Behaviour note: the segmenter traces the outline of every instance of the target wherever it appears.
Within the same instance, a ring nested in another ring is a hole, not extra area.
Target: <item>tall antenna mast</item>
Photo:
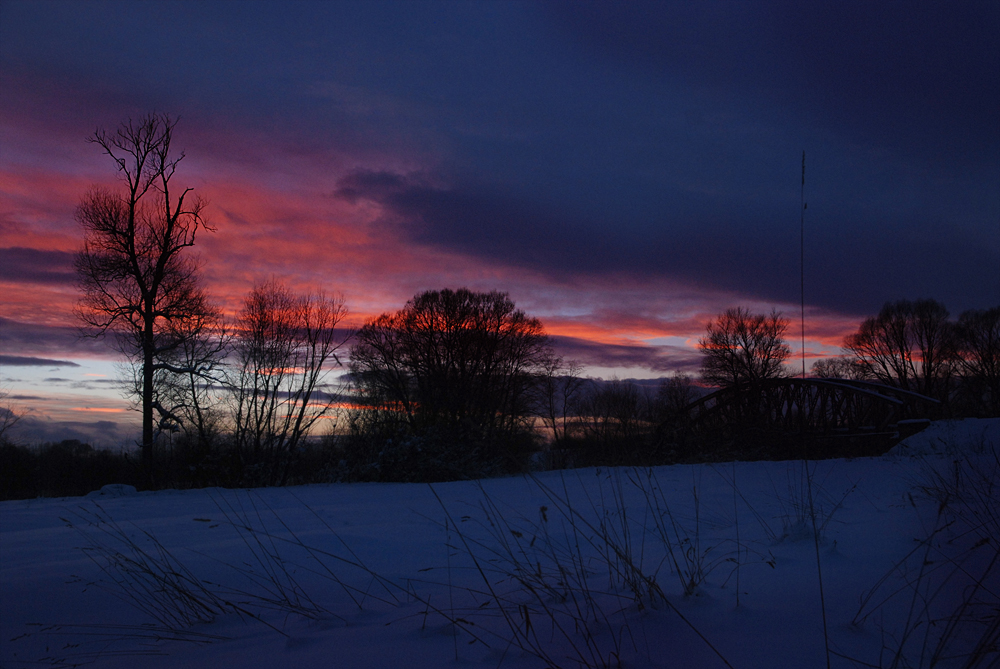
[[[800,312],[801,338],[802,378],[806,378],[805,324],[804,315],[804,307],[805,303],[804,296],[804,213],[806,208],[806,204],[804,198],[805,174],[806,165],[805,158],[805,152],[803,149],[802,156],[801,189],[800,192],[800,290],[801,308]]]

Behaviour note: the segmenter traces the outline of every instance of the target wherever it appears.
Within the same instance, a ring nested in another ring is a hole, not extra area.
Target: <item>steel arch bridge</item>
[[[869,437],[878,435],[890,440],[899,439],[901,421],[929,418],[940,404],[937,400],[909,391],[873,382],[841,379],[798,378],[771,379],[751,386],[725,388],[711,393],[688,405],[684,413],[684,430],[688,435],[705,436],[722,431],[757,429],[769,433],[804,434],[810,437]]]

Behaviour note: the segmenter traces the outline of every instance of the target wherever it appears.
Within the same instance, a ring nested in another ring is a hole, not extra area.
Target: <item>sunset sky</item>
[[[106,343],[77,339],[72,259],[83,239],[73,212],[89,186],[115,183],[114,166],[86,137],[154,110],[178,117],[174,145],[187,152],[174,181],[207,197],[215,228],[198,245],[206,288],[232,314],[255,281],[277,277],[299,289],[343,293],[354,324],[402,304],[419,291],[445,287],[508,291],[520,308],[541,319],[564,356],[582,361],[590,375],[648,378],[698,370],[697,340],[711,316],[730,306],[782,311],[796,321],[791,336],[797,352],[801,153],[807,152],[805,255],[807,355],[836,355],[841,339],[888,300],[932,297],[953,313],[1000,305],[1000,2],[979,2],[314,2],[3,2],[0,17],[0,375],[36,438],[124,439],[137,417],[115,389],[115,356]]]

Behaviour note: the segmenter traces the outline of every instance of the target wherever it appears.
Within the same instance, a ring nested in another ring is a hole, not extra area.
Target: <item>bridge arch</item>
[[[705,395],[687,406],[674,430],[677,439],[706,441],[731,440],[754,435],[776,439],[804,436],[811,440],[841,440],[845,443],[862,440],[870,443],[866,450],[884,450],[906,435],[907,421],[931,418],[940,404],[937,400],[909,391],[878,383],[844,379],[784,378],[764,381],[750,386],[724,388]]]

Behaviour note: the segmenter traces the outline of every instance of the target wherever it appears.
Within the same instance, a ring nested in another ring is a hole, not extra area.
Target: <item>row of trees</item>
[[[338,400],[325,377],[342,363],[339,352],[352,335],[337,328],[347,314],[342,299],[296,294],[273,280],[252,288],[235,323],[227,325],[198,282],[199,263],[186,252],[202,232],[214,230],[205,216],[206,203],[189,189],[175,187],[177,167],[185,155],[172,150],[175,119],[154,113],[138,121],[125,122],[113,132],[97,131],[91,138],[115,163],[121,184],[119,188],[94,188],[85,195],[76,213],[84,232],[84,246],[75,263],[83,295],[78,312],[92,336],[109,336],[130,364],[130,391],[142,413],[142,460],[151,468],[155,446],[163,434],[182,432],[186,446],[198,452],[225,441],[235,477],[244,482],[282,483],[288,480],[291,463],[310,433]],[[370,320],[356,333],[350,355],[354,394],[350,425],[358,443],[367,439],[381,454],[388,443],[404,444],[389,458],[376,454],[369,459],[379,464],[413,451],[436,451],[453,465],[464,458],[474,467],[510,468],[514,443],[529,434],[540,374],[559,367],[540,322],[517,310],[506,294],[443,290],[419,294],[400,311]],[[460,441],[476,446],[457,454],[441,447]]]
[[[218,310],[208,311],[189,321],[191,329],[175,335],[180,345],[156,352],[150,404],[145,404],[143,389],[146,368],[136,350],[124,347],[130,340],[120,336],[115,341],[130,359],[127,389],[146,418],[153,414],[153,444],[143,443],[142,455],[147,474],[153,476],[154,444],[170,441],[182,447],[188,465],[213,463],[217,474],[225,470],[221,480],[234,483],[271,485],[287,483],[296,457],[316,424],[328,416],[339,399],[326,378],[341,362],[339,354],[348,336],[337,327],[347,314],[342,300],[319,294],[298,295],[274,280],[256,285],[246,297],[241,311],[233,324],[224,323]]]
[[[844,339],[840,356],[817,361],[812,368],[812,376],[874,381],[932,397],[961,413],[1000,416],[1000,308],[966,311],[954,322],[943,304],[931,299],[913,301],[904,300],[886,303],[877,315],[864,320],[857,331]],[[776,312],[755,315],[742,307],[726,311],[708,324],[707,333],[698,343],[704,354],[701,379],[708,385],[726,387],[747,387],[764,380],[788,376],[792,373],[785,364],[791,353],[784,338],[789,322]]]

